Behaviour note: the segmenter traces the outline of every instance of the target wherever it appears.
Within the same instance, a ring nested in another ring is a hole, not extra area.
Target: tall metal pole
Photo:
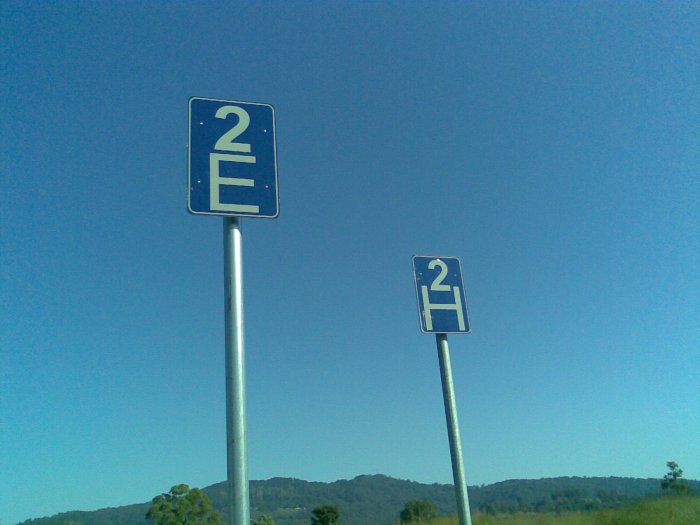
[[[451,458],[459,521],[459,525],[471,525],[471,519],[467,489],[464,472],[456,402],[454,391],[447,336],[443,333],[437,333],[436,339],[444,401]]]
[[[228,516],[230,525],[249,525],[250,512],[249,503],[249,485],[247,465],[247,445],[244,352],[244,341],[242,267],[242,240],[239,217],[223,217],[224,246],[225,332],[226,402],[227,459],[228,495]]]

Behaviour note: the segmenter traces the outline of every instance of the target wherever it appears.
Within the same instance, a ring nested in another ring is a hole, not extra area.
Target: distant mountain
[[[250,481],[251,515],[253,519],[263,514],[271,516],[278,525],[309,525],[312,508],[324,504],[337,504],[340,510],[342,525],[392,525],[399,521],[399,514],[409,500],[428,499],[437,505],[439,515],[456,515],[455,493],[452,485],[440,484],[425,484],[378,475],[363,475],[350,480],[341,480],[330,483],[312,482],[288,478],[273,478],[266,481]],[[470,505],[473,511],[480,510],[485,512],[552,511],[613,507],[633,498],[660,494],[660,480],[612,477],[561,477],[535,480],[509,480],[493,484],[469,487]],[[146,525],[145,514],[149,507],[149,502],[88,512],[78,511],[62,513],[50,517],[27,520],[20,525]],[[214,505],[223,515],[226,507],[226,483],[222,482],[204,488]],[[700,491],[700,481],[688,481],[694,491]]]

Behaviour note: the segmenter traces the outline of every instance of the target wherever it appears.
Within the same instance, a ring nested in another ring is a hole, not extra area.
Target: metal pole
[[[229,525],[249,525],[250,510],[249,505],[249,485],[247,465],[246,414],[244,355],[244,342],[242,268],[242,239],[238,217],[224,217],[223,225],[224,241],[225,318],[226,416],[227,446],[228,508]]]
[[[471,525],[471,520],[466,482],[464,472],[456,402],[454,392],[447,335],[439,332],[436,337],[446,417],[451,458],[459,521],[459,525]]]

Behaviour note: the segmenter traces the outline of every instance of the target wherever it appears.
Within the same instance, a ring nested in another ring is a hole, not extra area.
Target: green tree
[[[437,506],[429,500],[410,500],[405,506],[400,515],[401,524],[429,521],[435,517],[437,510]]]
[[[683,472],[675,461],[669,461],[666,466],[670,469],[661,482],[662,491],[667,493],[672,492],[676,494],[688,493],[689,489],[688,483],[682,479]]]
[[[153,498],[152,503],[146,514],[146,519],[154,525],[222,525],[219,514],[214,509],[207,495],[199,489],[195,488],[190,489],[188,485],[182,484],[172,487],[169,493],[165,493]]]
[[[338,525],[340,513],[336,505],[321,505],[312,510],[311,525]]]
[[[257,519],[252,520],[251,525],[275,525],[275,521],[274,520],[271,516],[265,514],[261,514]]]

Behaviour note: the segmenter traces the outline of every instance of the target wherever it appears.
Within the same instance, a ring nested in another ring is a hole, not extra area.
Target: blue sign
[[[188,210],[194,214],[275,218],[279,213],[274,112],[274,108],[268,104],[229,101],[192,97],[189,101],[188,186]]]
[[[413,256],[413,263],[414,274],[421,329],[425,333],[471,333],[468,313],[466,295],[463,283],[460,259],[455,257]]]

